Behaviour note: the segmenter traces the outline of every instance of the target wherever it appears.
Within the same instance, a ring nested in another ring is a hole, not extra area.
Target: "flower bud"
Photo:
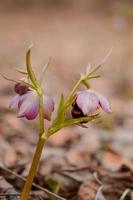
[[[14,88],[15,92],[20,95],[23,95],[24,94],[29,90],[27,86],[22,83],[17,83]]]

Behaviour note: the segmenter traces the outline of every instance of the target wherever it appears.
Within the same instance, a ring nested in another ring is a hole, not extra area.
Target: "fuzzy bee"
[[[72,107],[71,113],[73,118],[77,118],[86,117],[86,115],[84,115],[80,108],[78,106],[76,102],[75,101],[72,105],[73,109]]]
[[[86,117],[86,115],[84,115],[80,108],[78,106],[76,102],[72,104],[72,108],[73,107],[71,111],[72,116],[73,118],[77,118]],[[83,128],[89,128],[83,124],[88,122],[82,122],[78,124],[76,124],[82,127]]]

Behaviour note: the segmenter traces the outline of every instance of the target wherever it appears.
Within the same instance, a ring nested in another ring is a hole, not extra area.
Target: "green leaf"
[[[63,112],[62,109],[63,111],[64,101],[64,97],[62,93],[61,95],[60,102],[58,107],[57,114],[59,117],[60,115],[62,119]]]
[[[63,122],[64,120],[64,109],[63,111],[64,105],[64,97],[62,93],[61,96],[60,101],[57,112],[57,116],[53,123],[53,127],[54,126]]]
[[[99,115],[97,113],[97,115],[86,117],[84,117],[73,119],[68,120],[63,123],[64,128],[65,127],[77,124],[85,122],[89,122],[94,120],[98,118]]]
[[[26,55],[26,64],[27,72],[31,81],[35,87],[38,87],[38,84],[33,70],[32,69],[31,62],[30,64],[31,52],[31,47],[30,47],[27,52]]]
[[[67,120],[62,123],[59,124],[55,126],[53,126],[48,130],[47,135],[48,137],[61,129],[61,128],[73,125],[77,125],[84,122],[84,123],[87,122],[93,121],[97,119],[98,119],[99,115],[100,114],[97,114],[92,116],[79,118]]]
[[[4,75],[1,74],[2,77],[7,80],[15,83],[21,83],[33,89],[35,89],[34,86],[33,86],[30,84],[22,80],[16,80],[9,78]]]
[[[27,86],[33,89],[34,89],[36,88],[32,85],[22,80],[15,80],[19,83],[22,83]]]
[[[85,86],[88,90],[90,88],[90,84],[85,80],[82,81],[82,82]]]
[[[58,131],[62,128],[63,128],[63,124],[59,124],[55,126],[53,126],[50,128],[49,129],[47,133],[47,138]]]
[[[24,75],[28,75],[28,73],[27,72],[20,69],[16,69],[16,71]]]
[[[40,86],[42,84],[44,77],[45,74],[48,68],[51,61],[51,59],[50,57],[47,63],[46,63],[42,71],[42,73],[40,81]]]
[[[98,63],[94,69],[91,70],[93,71],[89,71],[91,72],[87,75],[89,76],[95,73],[106,61],[110,55],[112,51],[112,48],[111,48],[104,58],[102,60],[100,63]]]
[[[60,185],[58,181],[54,179],[50,178],[49,178],[46,183],[47,183],[47,184],[50,189],[51,190],[56,193],[58,193],[60,188]]]
[[[76,98],[76,94],[73,94],[73,97],[72,95],[68,102],[66,102],[64,108],[64,113],[73,103],[74,101],[75,103]]]
[[[88,75],[87,80],[98,78],[102,77],[99,75],[95,75],[93,76],[89,76]]]

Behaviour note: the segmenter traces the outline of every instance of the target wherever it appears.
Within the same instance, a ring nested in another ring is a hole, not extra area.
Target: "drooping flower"
[[[90,89],[89,90],[85,90],[83,91],[77,92],[76,97],[76,99],[73,105],[72,114],[73,117],[76,118],[92,115],[91,114],[101,107],[105,112],[110,113],[112,112],[108,101],[103,95],[97,92]]]
[[[10,108],[17,107],[19,109],[18,116],[20,118],[24,117],[28,119],[28,120],[32,120],[36,118],[38,116],[39,110],[39,98],[36,92],[37,91],[27,89],[29,90],[23,94],[19,91],[24,91],[22,86],[20,85],[19,84],[19,88],[17,93],[12,99],[9,106]],[[54,102],[49,96],[43,95],[43,108],[44,118],[50,121],[51,119],[52,112],[54,111]]]

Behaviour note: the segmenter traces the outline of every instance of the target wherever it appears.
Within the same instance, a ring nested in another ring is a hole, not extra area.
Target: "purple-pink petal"
[[[25,101],[21,104],[20,109],[18,115],[19,118],[24,117],[25,117],[29,120],[32,120],[36,118],[38,114],[38,102],[34,103],[32,103],[28,101]]]
[[[19,101],[19,110],[18,117],[25,117],[29,120],[32,120],[36,118],[38,114],[39,110],[39,99],[37,95],[34,91],[30,91],[28,92],[26,93],[28,94],[23,95],[23,99],[22,99],[20,103]]]
[[[15,107],[19,109],[18,117],[20,118],[24,117],[28,119],[28,120],[32,120],[36,118],[39,112],[39,98],[37,92],[33,90],[27,90],[26,93],[22,94],[21,92],[21,95],[19,89],[21,90],[20,86],[22,85],[17,85],[18,88],[15,88],[19,91],[15,91],[19,93],[20,94],[15,95],[12,99],[9,106],[11,108]],[[48,96],[44,95],[43,98],[43,110],[44,118],[48,120],[51,120],[51,116],[53,111],[54,111],[54,101]]]
[[[98,108],[98,99],[96,95],[94,95],[96,94],[88,90],[84,90],[86,91],[80,92],[77,94],[77,98],[76,102],[78,106],[82,111],[84,114],[85,115],[86,115],[94,111]]]
[[[18,94],[14,96],[11,100],[9,106],[9,108],[18,108],[19,100],[20,102],[21,96]]]
[[[77,93],[77,97],[76,102],[78,106],[84,114],[84,115],[88,115],[93,112],[97,110],[97,108],[101,107],[104,111],[110,113],[112,112],[108,101],[104,96],[99,93],[89,89],[90,90],[87,90],[81,91]]]
[[[44,95],[43,98],[43,110],[44,118],[50,121],[51,119],[52,112],[54,111],[54,101],[48,96]]]
[[[109,101],[102,95],[99,93],[97,93],[98,99],[99,99],[99,103],[101,107],[105,112],[109,113],[113,112],[112,111],[110,107]]]

